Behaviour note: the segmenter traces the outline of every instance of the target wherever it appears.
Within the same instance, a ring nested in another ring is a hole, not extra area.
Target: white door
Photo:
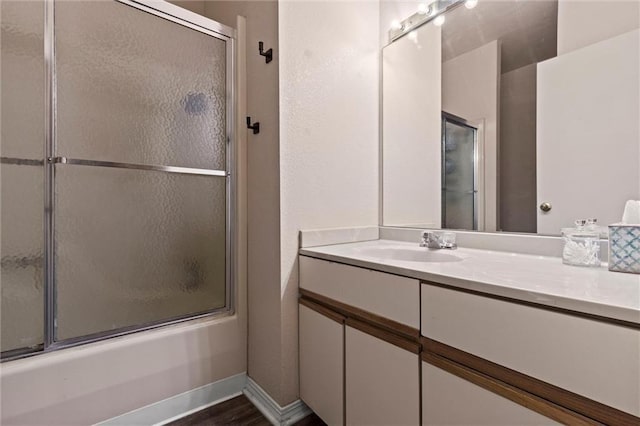
[[[637,120],[640,115],[639,31],[635,30],[540,63],[537,69],[537,206],[544,202],[551,203],[551,211],[543,212],[538,206],[537,231],[542,234],[559,234],[561,228],[571,226],[576,219],[595,218],[604,225],[620,221],[626,199],[640,199],[640,127]]]

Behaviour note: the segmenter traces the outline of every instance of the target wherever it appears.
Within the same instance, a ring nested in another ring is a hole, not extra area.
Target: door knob
[[[551,203],[547,202],[543,202],[539,207],[543,212],[549,212],[552,208],[552,207]]]

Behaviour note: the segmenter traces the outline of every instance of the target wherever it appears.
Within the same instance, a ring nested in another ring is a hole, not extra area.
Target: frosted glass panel
[[[476,195],[475,170],[476,166],[475,161],[475,129],[461,124],[444,120],[443,161],[442,174],[443,192],[442,196],[443,210],[443,228],[462,229],[475,230],[474,222],[475,208],[474,203]]]
[[[76,158],[121,162],[168,165],[226,170],[226,123],[226,42],[114,1],[57,1],[56,6],[56,40],[58,99],[58,155]]]
[[[44,85],[45,81],[43,32],[44,26],[44,3],[40,1],[13,1],[1,0],[0,5],[1,32],[0,36],[1,52],[0,70],[1,74],[1,156],[8,157],[42,159],[44,155],[45,117]]]
[[[470,191],[474,190],[474,171],[475,167],[474,152],[474,129],[446,121],[445,126],[444,157],[444,177],[443,181],[445,189],[455,191]]]
[[[471,230],[474,230],[474,195],[465,193],[455,192],[449,192],[443,191],[443,201],[445,205],[443,228]]]
[[[37,346],[43,342],[43,315],[44,307],[43,284],[44,273],[43,248],[43,166],[32,166],[0,164],[1,224],[1,270],[0,274],[1,286],[1,348],[3,352],[10,350]]]
[[[58,340],[178,317],[222,307],[225,303],[225,234],[226,178],[220,177],[185,175],[145,171],[69,165],[57,165],[56,170],[56,273],[58,322],[57,335]]]

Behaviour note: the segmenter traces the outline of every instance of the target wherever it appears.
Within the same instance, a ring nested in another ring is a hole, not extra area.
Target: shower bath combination
[[[223,314],[233,311],[232,254],[234,186],[234,30],[189,12],[178,14],[153,1],[72,2],[48,1],[2,1],[2,153],[0,169],[2,184],[2,360],[6,360],[76,345],[198,317]]]

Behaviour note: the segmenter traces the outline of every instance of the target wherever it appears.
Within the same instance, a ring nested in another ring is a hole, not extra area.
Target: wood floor
[[[222,425],[255,426],[270,426],[271,424],[249,400],[243,395],[242,395],[200,411],[168,424],[171,426],[199,426]],[[296,423],[295,426],[326,426],[324,422],[313,413]]]

